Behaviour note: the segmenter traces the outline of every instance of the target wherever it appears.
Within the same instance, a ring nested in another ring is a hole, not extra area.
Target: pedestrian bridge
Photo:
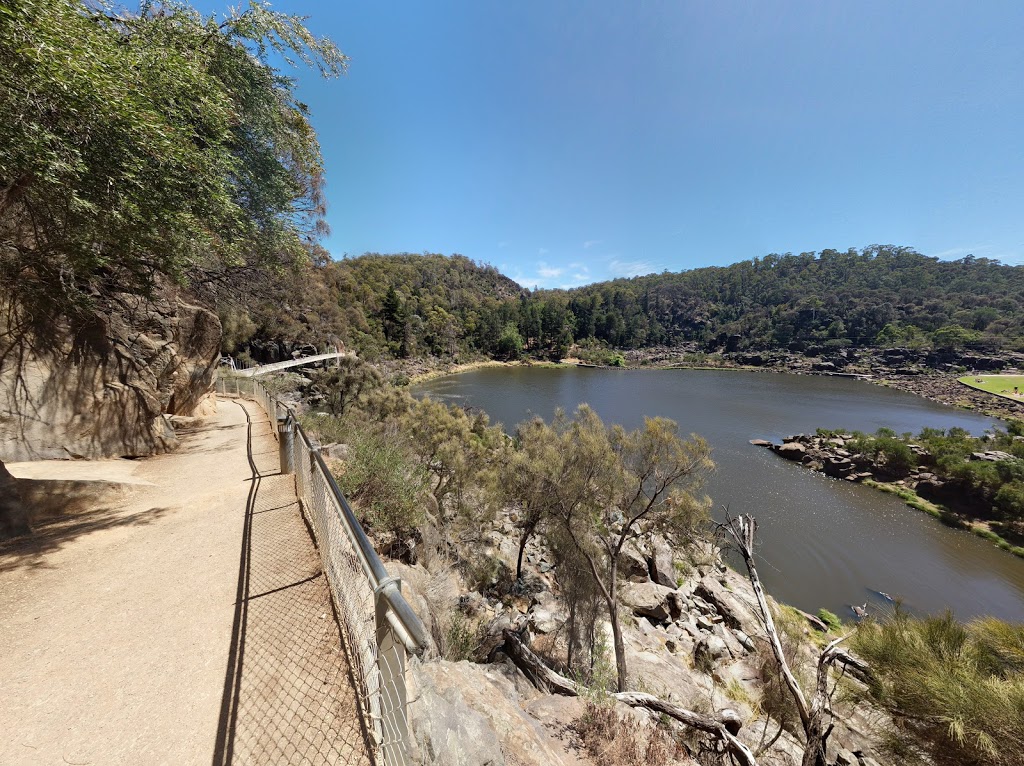
[[[339,359],[349,356],[354,356],[353,352],[336,351],[289,360],[241,369],[236,369],[236,374],[243,377],[254,377],[296,367],[327,361]]]

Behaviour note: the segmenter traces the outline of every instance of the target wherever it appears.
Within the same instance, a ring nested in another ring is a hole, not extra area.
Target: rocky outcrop
[[[30,529],[29,522],[29,516],[23,500],[18,482],[0,461],[0,540],[27,533]]]
[[[0,334],[2,366],[0,370],[0,459],[9,461],[77,457],[93,458],[152,454],[168,450],[177,443],[166,415],[197,416],[213,405],[212,388],[220,351],[221,325],[215,313],[185,301],[169,288],[150,298],[116,294],[84,322],[50,328],[46,344],[25,338],[15,342],[10,328]]]
[[[565,723],[580,716],[585,708],[580,700],[539,694],[509,661],[484,665],[438,661],[414,665],[410,668],[409,721],[416,747],[413,762],[439,766],[574,766],[579,763],[570,744],[564,740]]]

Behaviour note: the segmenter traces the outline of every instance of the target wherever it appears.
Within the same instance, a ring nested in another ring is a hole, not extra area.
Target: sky
[[[309,16],[308,27],[332,38],[351,59],[347,75],[330,82],[298,70],[299,96],[310,107],[325,157],[331,233],[324,243],[335,259],[370,252],[458,253],[493,265],[526,287],[568,287],[616,277],[731,263],[768,254],[896,243],[948,260],[969,254],[1024,265],[1024,2],[809,2],[486,0],[403,2],[280,0],[274,9]],[[225,9],[203,0],[201,10]]]

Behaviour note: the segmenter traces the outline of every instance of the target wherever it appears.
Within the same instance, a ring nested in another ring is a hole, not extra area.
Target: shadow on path
[[[304,523],[295,494],[294,477],[278,473],[276,450],[254,451],[254,440],[274,439],[260,409],[236,403],[246,411],[248,455],[252,476],[245,514],[235,613],[213,764],[371,764],[349,670],[318,555]]]

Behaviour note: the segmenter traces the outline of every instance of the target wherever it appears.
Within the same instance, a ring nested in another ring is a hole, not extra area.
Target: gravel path
[[[183,436],[179,451],[134,462],[132,490],[89,511],[42,527],[33,538],[0,547],[0,764],[87,764],[368,763],[346,663],[317,554],[299,512],[291,478],[277,475],[277,447],[267,418],[256,404],[221,401],[217,415]],[[111,481],[109,461],[97,461],[95,480]]]

